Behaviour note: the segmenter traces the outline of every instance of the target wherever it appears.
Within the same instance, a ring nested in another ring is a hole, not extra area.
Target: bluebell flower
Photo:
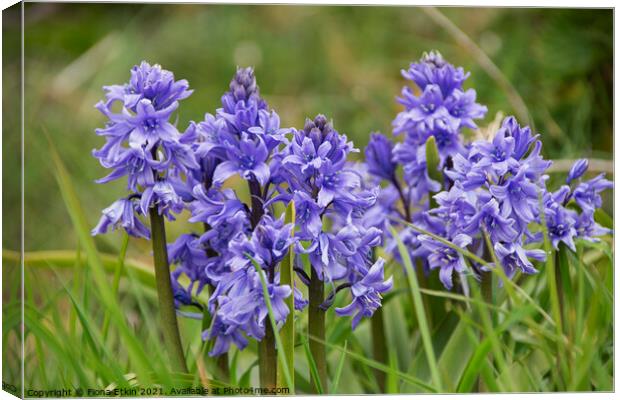
[[[171,72],[163,69],[158,64],[152,65],[144,61],[138,66],[134,66],[131,70],[131,77],[129,83],[122,85],[105,86],[106,94],[106,107],[119,100],[128,109],[134,110],[139,101],[143,99],[147,99],[158,109],[163,109],[175,102],[186,98],[192,93],[186,80],[175,81],[174,76]]]
[[[223,110],[227,113],[234,114],[236,107],[239,102],[246,104],[251,103],[255,103],[258,109],[266,109],[267,105],[264,100],[260,97],[259,88],[256,81],[253,68],[251,66],[246,68],[238,68],[229,86],[230,90],[223,95],[221,101],[222,99]]]
[[[137,204],[130,198],[124,198],[114,202],[114,203],[102,211],[102,215],[97,226],[90,232],[93,236],[106,233],[111,226],[112,230],[122,227],[130,236],[141,237],[150,239],[150,232],[147,227],[143,224],[137,216],[138,210]]]
[[[385,260],[380,258],[372,265],[364,277],[352,285],[351,292],[353,299],[351,303],[345,307],[335,309],[336,314],[340,316],[346,316],[355,315],[352,321],[352,328],[355,329],[358,325],[362,317],[371,317],[374,313],[381,305],[382,294],[390,290],[393,286],[392,277],[384,281],[384,268]]]
[[[471,191],[480,187],[487,183],[489,179],[487,172],[492,162],[486,158],[483,158],[477,161],[474,161],[467,159],[461,154],[457,154],[452,157],[452,168],[444,170],[445,175],[449,177],[454,182],[458,182],[461,187],[466,191]]]
[[[269,168],[266,163],[268,156],[268,151],[264,143],[261,139],[255,142],[243,137],[239,143],[238,147],[228,144],[226,147],[227,160],[219,164],[215,169],[213,176],[213,184],[220,185],[232,175],[238,174],[247,180],[256,179],[261,185],[265,185],[269,179],[270,175]]]
[[[171,277],[178,279],[183,273],[190,280],[190,284],[185,290],[191,295],[196,284],[196,294],[198,294],[203,290],[204,286],[211,282],[205,272],[208,261],[206,250],[199,242],[198,236],[193,234],[183,234],[173,243],[168,245],[168,256],[170,264],[176,264],[177,266]]]
[[[418,63],[412,63],[407,71],[403,70],[402,74],[405,78],[414,82],[422,90],[429,84],[437,84],[444,96],[451,94],[454,89],[461,89],[463,82],[470,76],[460,67],[455,67],[444,60],[441,54],[435,50],[425,54]]]
[[[169,142],[177,140],[180,134],[177,130],[169,121],[171,115],[178,107],[178,103],[174,103],[164,109],[156,110],[149,100],[143,99],[136,105],[136,115],[126,118],[132,129],[127,140],[131,147],[142,146],[149,150],[158,145],[160,141]]]
[[[105,156],[99,160],[103,166],[114,170],[105,177],[96,180],[97,183],[105,183],[127,176],[128,180],[127,189],[135,192],[139,192],[139,187],[149,186],[155,183],[154,171],[160,169],[161,163],[154,159],[152,153],[142,148],[124,148],[118,150],[112,159]],[[97,157],[103,153],[94,151],[93,154]]]
[[[323,142],[318,148],[315,148],[314,143],[310,137],[303,137],[300,145],[295,139],[291,143],[291,154],[287,156],[282,160],[283,164],[290,164],[299,166],[300,170],[304,175],[308,175],[312,174],[321,167],[323,161],[327,159],[327,155],[331,148],[331,143],[327,142]]]
[[[258,125],[248,128],[248,132],[262,138],[265,142],[268,151],[270,152],[281,144],[286,144],[288,141],[285,135],[291,132],[291,128],[281,128],[280,123],[280,117],[274,111],[260,110],[258,116]]]
[[[299,311],[303,310],[310,303],[303,296],[302,292],[295,286],[294,291],[294,308]]]
[[[552,207],[545,207],[545,217],[550,241],[556,250],[559,248],[559,243],[562,242],[566,244],[572,251],[576,251],[574,240],[577,234],[575,227],[577,217],[577,213],[571,210],[565,208],[557,204]]]
[[[546,257],[544,250],[535,249],[531,250],[525,249],[519,243],[515,242],[506,243],[498,242],[494,244],[494,251],[504,270],[507,277],[512,278],[518,269],[525,274],[534,274],[538,272],[534,267],[530,259],[533,259],[537,261],[544,261]]]
[[[148,209],[152,206],[157,207],[159,215],[165,215],[170,219],[175,219],[171,213],[179,213],[184,209],[185,205],[182,199],[178,196],[170,182],[166,180],[158,180],[152,185],[145,188],[140,200],[140,209],[143,214],[148,214]]]
[[[233,191],[229,189],[225,190],[210,190],[206,191],[202,185],[196,185],[193,190],[195,200],[188,206],[192,215],[189,222],[202,222],[207,223],[211,226],[216,226],[228,221],[236,215],[240,213],[245,215],[246,211],[245,205],[236,197]]]
[[[520,223],[526,225],[535,219],[535,213],[538,208],[538,196],[540,189],[526,178],[526,168],[521,168],[517,174],[508,178],[504,184],[500,185],[494,185],[490,187],[490,191],[497,199],[502,201],[502,209],[506,209],[510,210],[512,217]]]
[[[302,191],[295,191],[292,198],[294,202],[296,211],[296,220],[300,230],[298,236],[305,240],[316,238],[322,229],[323,225],[320,214],[323,210],[310,195]]]
[[[510,156],[517,160],[522,159],[528,151],[533,143],[535,142],[539,135],[533,135],[531,129],[528,127],[521,127],[513,116],[509,116],[503,119],[500,129],[496,134],[496,136],[512,137],[514,145]]]
[[[487,107],[476,103],[476,90],[470,89],[463,91],[459,89],[455,89],[445,100],[444,105],[451,116],[459,120],[459,128],[468,128],[473,129],[478,128],[473,119],[481,119],[486,115]]]
[[[516,222],[509,216],[512,214],[510,208],[504,208],[500,213],[500,208],[496,199],[492,198],[489,201],[478,206],[477,211],[468,222],[465,233],[476,234],[482,227],[488,232],[490,237],[493,242],[513,242],[518,236],[518,232],[513,226]]]
[[[393,146],[392,142],[380,133],[372,133],[368,144],[365,150],[366,163],[368,167],[368,172],[380,178],[385,179],[390,181],[395,179],[395,173],[397,164],[393,161],[393,157],[392,152]]]
[[[278,323],[283,323],[286,319],[290,311],[284,301],[292,294],[290,287],[286,285],[268,284],[268,291],[273,311],[274,320]],[[268,314],[268,310],[265,302],[261,300],[258,312],[258,320],[267,323]],[[262,297],[262,290],[261,295]]]
[[[607,228],[600,225],[595,221],[593,212],[583,211],[577,218],[574,226],[578,237],[588,241],[595,242],[600,242],[600,237],[609,234],[613,232],[612,230]]]
[[[222,319],[217,317],[213,319],[211,327],[207,330],[203,332],[202,337],[203,340],[210,340],[215,339],[213,347],[209,353],[210,356],[216,356],[228,352],[231,344],[233,344],[242,351],[247,346],[248,340],[242,333],[237,325],[227,324],[223,323]]]
[[[475,141],[472,145],[472,152],[476,152],[481,157],[487,159],[497,176],[503,176],[508,171],[511,161],[518,165],[518,162],[512,157],[515,149],[515,141],[513,137],[509,136],[505,136],[500,132],[494,136],[493,141],[489,142],[482,140]]]
[[[601,173],[596,177],[588,181],[582,182],[573,190],[573,197],[575,201],[583,211],[591,212],[602,206],[602,200],[600,193],[605,190],[613,188],[613,183],[605,178],[605,174]]]
[[[465,272],[467,268],[462,254],[450,247],[426,235],[419,235],[418,238],[422,247],[429,251],[428,259],[428,263],[431,270],[435,269],[439,269],[439,278],[443,285],[449,290],[453,288],[452,276],[453,272]],[[472,238],[464,234],[458,234],[450,241],[455,245],[464,249],[472,242]]]
[[[292,224],[283,224],[283,217],[278,219],[272,217],[268,215],[264,215],[258,225],[256,226],[252,236],[252,242],[257,250],[265,264],[271,268],[275,268],[277,264],[281,261],[287,253],[290,246],[294,244],[292,233]]]
[[[570,184],[573,180],[577,180],[583,176],[587,170],[588,166],[588,159],[578,159],[572,166],[567,176],[566,180],[566,184]]]
[[[348,197],[356,189],[361,188],[361,178],[353,171],[339,168],[343,166],[334,164],[330,160],[326,160],[319,170],[318,176],[315,182],[318,189],[318,193],[317,202],[320,207],[325,207],[331,203],[338,197]]]
[[[178,107],[178,102],[191,94],[186,81],[175,81],[173,74],[157,65],[152,66],[144,62],[132,69],[130,83],[107,87],[106,101],[97,103],[96,108],[108,118],[107,127],[96,131],[98,135],[104,136],[108,142],[100,149],[93,151],[93,155],[98,158],[102,166],[113,171],[96,182],[105,183],[126,176],[129,190],[140,197],[140,209],[143,214],[147,214],[150,207],[157,206],[159,213],[173,219],[173,213],[179,213],[183,208],[183,200],[175,193],[174,186],[179,187],[178,180],[181,174],[188,174],[199,167],[191,147],[182,141],[182,136],[170,121],[172,114]],[[121,106],[120,112],[112,109],[119,102]]]

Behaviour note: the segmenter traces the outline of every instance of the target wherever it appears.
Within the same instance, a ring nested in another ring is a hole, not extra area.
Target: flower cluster
[[[106,94],[106,99],[97,103],[96,108],[109,119],[105,128],[97,129],[96,134],[106,137],[106,144],[100,149],[94,150],[93,154],[105,168],[112,169],[111,173],[96,182],[104,183],[127,176],[127,188],[130,192],[129,196],[116,202],[104,210],[99,224],[92,231],[92,235],[105,233],[109,227],[122,227],[132,236],[149,237],[149,232],[137,218],[136,214],[146,215],[151,206],[157,207],[159,213],[173,219],[172,212],[180,212],[183,208],[183,202],[173,188],[171,175],[173,169],[184,173],[198,166],[193,152],[189,146],[183,143],[181,136],[177,129],[170,121],[180,101],[192,93],[186,80],[175,81],[173,74],[157,65],[152,66],[144,62],[132,69],[129,83],[104,87]]]
[[[473,89],[464,90],[463,85],[469,75],[462,68],[451,65],[436,51],[424,55],[419,62],[411,64],[408,70],[402,72],[403,76],[417,85],[416,91],[408,86],[404,87],[398,100],[405,108],[398,114],[393,122],[395,139],[401,137],[401,141],[394,143],[381,133],[373,133],[365,150],[366,168],[370,182],[385,182],[378,196],[378,201],[369,214],[374,217],[368,219],[368,223],[383,230],[388,238],[387,249],[400,259],[395,241],[389,237],[388,228],[391,218],[399,218],[427,229],[441,229],[441,222],[424,211],[429,208],[432,195],[447,187],[447,178],[443,174],[443,169],[452,164],[454,156],[468,152],[461,132],[466,128],[476,128],[474,120],[485,116],[486,107],[475,102],[476,94]],[[410,251],[412,257],[422,257],[426,253],[415,232],[407,226],[400,226],[399,237]],[[439,158],[437,165],[430,166],[440,171],[429,171],[426,158],[426,146],[430,137],[434,139]],[[402,166],[402,179],[398,168]],[[429,268],[426,261],[424,267]]]
[[[170,247],[170,260],[178,265],[172,277],[175,281],[177,305],[192,304],[192,296],[197,296],[207,284],[211,289],[208,307],[213,323],[203,334],[204,339],[215,340],[211,355],[227,352],[231,343],[243,349],[246,345],[248,336],[260,340],[264,337],[267,314],[260,278],[251,262],[249,256],[261,266],[267,277],[269,291],[277,322],[284,322],[289,312],[283,300],[292,294],[292,288],[278,284],[277,267],[293,240],[291,225],[284,225],[282,219],[274,218],[264,207],[266,200],[271,194],[270,185],[277,179],[274,166],[274,156],[281,144],[285,144],[287,129],[281,129],[279,117],[260,96],[252,68],[244,68],[237,71],[230,85],[230,90],[222,96],[222,105],[214,115],[206,114],[204,120],[198,123],[191,122],[181,140],[190,146],[197,161],[197,167],[187,172],[187,180],[177,180],[176,190],[184,199],[191,214],[189,222],[202,223],[204,230],[201,234],[183,235]],[[251,207],[244,203],[233,190],[221,186],[235,175],[247,182],[252,198]],[[173,251],[179,248],[200,249],[203,255],[196,257],[191,251]],[[185,274],[191,284],[183,287],[178,279]]]
[[[475,92],[471,89],[463,92],[462,85],[468,74],[444,61],[438,53],[429,53],[402,75],[416,83],[422,94],[416,96],[410,88],[405,87],[399,100],[406,108],[394,119],[394,134],[405,134],[404,140],[395,145],[382,134],[373,134],[366,149],[366,169],[375,180],[388,182],[379,195],[377,204],[369,214],[371,225],[386,227],[385,215],[399,218],[486,258],[491,266],[493,257],[499,261],[508,277],[512,277],[518,271],[527,274],[537,273],[533,262],[545,260],[545,253],[540,249],[543,236],[541,225],[545,223],[552,244],[557,249],[561,242],[575,252],[574,238],[597,241],[596,237],[611,232],[594,221],[594,210],[601,206],[600,192],[613,186],[602,174],[589,181],[580,181],[588,166],[586,160],[578,160],[570,171],[565,185],[555,192],[547,191],[548,177],[545,173],[551,163],[541,157],[542,144],[528,127],[521,127],[513,117],[506,118],[490,140],[481,139],[465,144],[459,129],[476,127],[473,120],[484,116],[487,108],[475,103]],[[453,273],[466,273],[470,269],[460,252],[429,235],[421,234],[405,223],[398,234],[411,253],[427,271],[438,270],[440,282],[448,289],[453,288]],[[427,141],[431,136],[436,140],[438,157],[437,165],[426,165]],[[442,181],[430,179],[432,168],[438,168]],[[473,272],[479,274],[486,268],[472,263]],[[397,176],[397,168],[403,165],[402,183]],[[392,239],[388,244],[388,250],[395,248]]]
[[[322,115],[308,122],[303,130],[283,129],[278,116],[260,95],[252,68],[244,68],[237,71],[215,115],[207,114],[202,122],[190,124],[179,141],[192,149],[198,167],[186,170],[174,169],[174,189],[191,213],[190,222],[202,223],[203,233],[183,235],[169,247],[170,261],[178,265],[172,275],[178,307],[196,303],[193,299],[207,286],[211,291],[207,307],[212,317],[212,324],[203,334],[203,339],[215,341],[210,354],[216,355],[227,351],[232,343],[241,349],[247,345],[247,338],[262,339],[265,334],[267,315],[260,278],[251,261],[256,262],[264,271],[277,323],[282,323],[290,312],[283,300],[293,294],[295,309],[302,309],[307,303],[299,288],[279,284],[279,265],[290,246],[308,255],[315,270],[326,283],[331,283],[334,290],[324,305],[330,307],[337,279],[347,281],[338,288],[351,288],[354,303],[339,313],[347,316],[357,311],[354,326],[362,316],[370,316],[380,305],[381,294],[390,288],[390,282],[383,283],[383,263],[379,262],[374,267],[369,256],[371,249],[381,243],[381,232],[375,228],[364,228],[360,223],[364,213],[374,204],[376,192],[361,189],[361,177],[347,166],[347,156],[354,148],[344,135],[340,135]],[[297,217],[295,230],[274,214],[275,203],[294,201]],[[251,200],[247,204],[238,197],[235,191],[222,187],[233,176],[247,182]],[[298,263],[296,270],[304,284],[308,284],[308,275]],[[332,228],[324,230],[324,221],[330,218]],[[190,285],[181,284],[182,275],[189,279]]]
[[[403,76],[414,83],[420,91],[418,95],[408,86],[404,87],[398,100],[405,108],[393,121],[394,135],[404,135],[403,141],[397,144],[392,151],[392,161],[402,165],[405,179],[408,185],[408,199],[418,204],[429,192],[436,192],[438,186],[443,182],[437,182],[431,179],[427,171],[424,147],[429,137],[433,136],[437,144],[442,167],[450,157],[465,151],[461,133],[463,128],[476,128],[475,119],[480,119],[486,114],[487,108],[475,102],[477,93],[472,89],[463,90],[463,84],[469,75],[460,67],[455,67],[445,61],[439,53],[433,52],[424,55],[418,63],[412,63],[407,71],[402,71]]]
[[[363,222],[365,214],[376,202],[377,189],[364,189],[361,176],[347,160],[348,154],[356,150],[343,134],[338,133],[324,115],[319,115],[312,120],[307,120],[303,130],[296,130],[291,141],[282,154],[283,177],[289,185],[275,200],[294,201],[299,229],[296,234],[298,252],[308,254],[314,273],[333,288],[323,307],[329,307],[337,290],[350,287],[353,300],[349,306],[335,309],[338,315],[355,315],[352,323],[355,329],[362,316],[371,316],[380,305],[381,294],[391,288],[391,279],[383,281],[383,259],[376,262],[372,259],[372,249],[382,243],[382,232],[374,227],[366,227]],[[307,282],[308,276],[299,268],[300,277]]]

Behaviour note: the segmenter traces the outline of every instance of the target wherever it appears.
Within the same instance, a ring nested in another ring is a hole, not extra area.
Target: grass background
[[[262,94],[280,115],[284,126],[303,127],[304,117],[324,113],[334,120],[336,128],[363,148],[371,131],[390,132],[390,122],[400,109],[394,100],[404,83],[399,71],[427,50],[438,49],[448,60],[472,73],[465,86],[477,89],[479,102],[488,105],[489,113],[481,125],[489,124],[498,112],[515,113],[513,96],[502,82],[509,82],[527,106],[527,119],[543,137],[545,157],[555,159],[586,157],[612,159],[613,12],[609,10],[474,8],[441,8],[441,13],[463,33],[459,36],[418,7],[353,7],[87,4],[25,4],[25,251],[67,250],[64,261],[40,261],[41,269],[26,271],[26,295],[34,309],[31,321],[45,320],[28,342],[28,384],[40,387],[79,381],[98,386],[115,378],[96,358],[107,348],[122,370],[133,369],[140,355],[119,355],[127,345],[114,322],[108,338],[95,328],[105,318],[98,291],[89,292],[98,282],[88,270],[67,273],[94,261],[74,263],[76,247],[85,255],[84,243],[78,246],[79,230],[58,185],[46,133],[54,142],[84,212],[83,229],[96,224],[100,210],[124,193],[124,183],[97,185],[92,181],[106,173],[89,154],[103,143],[93,132],[105,119],[92,107],[102,96],[101,85],[126,82],[131,66],[143,60],[159,64],[188,80],[195,91],[179,108],[179,126],[182,130],[190,120],[200,120],[205,112],[213,112],[237,65],[254,65]],[[157,344],[154,294],[147,284],[141,304],[135,292],[149,277],[150,253],[148,241],[131,239],[128,256],[138,267],[138,277],[120,282],[120,304],[130,330],[145,338],[144,349],[157,348],[153,365],[165,368],[166,362]],[[11,100],[19,101],[19,80],[4,80],[3,205],[5,216],[19,216],[19,114],[9,108]],[[418,338],[408,333],[416,324],[405,295],[385,309],[408,323],[389,327],[395,350],[391,372],[421,367],[413,376],[429,377]],[[596,388],[609,389],[611,325],[604,313],[612,298],[604,296],[588,305],[602,307],[589,323],[599,339],[593,360],[583,363],[592,369]],[[341,382],[346,393],[376,391],[371,367],[347,358]],[[345,340],[358,354],[369,356],[368,325],[351,337],[346,319],[332,319],[331,342],[342,347]],[[586,296],[601,285],[611,291],[607,249],[589,250],[594,267],[601,270],[579,296]],[[113,272],[122,241],[120,233],[95,238],[97,247],[111,258],[104,258],[103,265]],[[4,218],[4,249],[19,250],[19,226],[14,218]],[[19,55],[19,41],[4,40],[5,75],[19,70],[19,63],[6,56]],[[11,309],[17,275],[6,271],[3,295],[5,313]],[[186,320],[182,324],[185,342],[193,349],[199,349],[198,326]],[[551,378],[525,378],[532,390],[568,388]],[[461,43],[470,39],[500,69],[502,76],[491,75],[479,54]],[[542,283],[527,290],[548,311],[549,295]],[[9,18],[12,10],[3,14],[5,39],[19,34],[19,24]],[[421,390],[419,386],[408,386],[401,375],[390,374],[394,391]],[[182,222],[169,225],[169,240],[189,228]],[[519,341],[523,332],[510,328],[506,346]],[[91,371],[81,377],[71,365],[87,362]],[[251,350],[239,358],[243,372],[252,362]],[[461,328],[463,337],[475,338],[480,327]],[[329,352],[333,370],[340,365],[340,353],[336,350]],[[434,335],[438,352],[452,336]],[[576,379],[576,388],[591,387],[593,381]],[[79,340],[83,347],[67,348],[63,341]],[[521,353],[520,345],[505,349],[511,357]],[[611,214],[611,193],[606,196],[605,208]],[[47,333],[58,338],[55,345],[45,339]],[[450,308],[445,314],[454,320],[456,313]],[[81,308],[91,321],[79,317]],[[583,299],[575,294],[575,307]],[[445,389],[457,389],[455,381]],[[404,354],[416,355],[412,362]]]

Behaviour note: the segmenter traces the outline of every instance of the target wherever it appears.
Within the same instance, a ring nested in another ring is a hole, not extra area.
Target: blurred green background
[[[102,186],[93,181],[107,173],[89,153],[104,143],[93,131],[104,124],[104,118],[92,106],[103,96],[101,85],[127,82],[130,68],[142,60],[160,64],[188,81],[195,92],[179,109],[179,129],[184,130],[189,120],[201,120],[205,112],[214,112],[237,66],[254,65],[262,93],[281,117],[283,126],[303,127],[304,118],[321,112],[333,118],[336,127],[363,148],[371,131],[379,130],[390,133],[390,123],[400,108],[394,100],[405,83],[399,71],[428,50],[437,49],[451,62],[472,72],[465,86],[477,89],[479,102],[487,105],[490,110],[481,127],[491,122],[499,110],[510,115],[515,112],[503,79],[523,98],[536,130],[542,134],[545,155],[552,159],[586,157],[612,159],[613,10],[474,8],[438,9],[465,36],[460,36],[419,7],[400,7],[165,5],[26,3],[25,10],[25,148],[25,250],[76,248],[76,239],[50,167],[46,134],[50,135],[72,175],[93,227],[102,209],[124,193],[124,182]],[[19,166],[18,115],[5,115],[7,129],[4,134],[5,166]],[[10,216],[19,214],[19,176],[4,169],[4,212]],[[497,65],[504,77],[490,76],[478,53],[463,45],[460,40],[470,40]],[[19,249],[19,237],[5,231],[4,248]],[[105,235],[99,245],[115,249],[120,235]],[[16,87],[5,84],[5,101],[15,99]],[[132,246],[133,251],[149,255],[144,243]],[[19,24],[4,26],[5,32],[19,33]],[[172,224],[172,237],[183,225]]]

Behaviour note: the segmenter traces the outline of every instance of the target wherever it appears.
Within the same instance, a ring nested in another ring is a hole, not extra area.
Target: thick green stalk
[[[188,372],[179,332],[170,277],[170,271],[168,259],[164,220],[155,207],[150,209],[151,232],[154,258],[155,274],[161,319],[161,323],[166,347],[174,370],[185,373]]]
[[[327,382],[327,369],[325,345],[325,311],[319,308],[324,301],[324,286],[323,282],[313,267],[311,269],[311,276],[309,288],[309,310],[308,331],[311,338],[309,345],[311,353],[316,363],[319,379],[323,390],[326,391],[328,387]],[[315,382],[314,388],[315,392],[319,394],[319,389]],[[315,338],[320,340],[312,340]]]
[[[265,337],[258,343],[259,351],[259,378],[261,387],[266,388],[275,388],[277,384],[277,356],[274,332],[271,325],[269,323],[265,323]]]
[[[374,360],[382,364],[387,364],[387,356],[388,352],[386,342],[385,330],[383,312],[383,308],[379,307],[374,313],[371,319],[373,355]],[[374,371],[381,393],[385,393],[386,374],[383,371],[375,369]]]
[[[562,267],[568,263],[567,258],[566,251],[564,247],[564,244],[560,243],[559,249],[555,253],[555,261],[554,265],[555,269],[555,278],[557,290],[558,300],[560,311],[560,315],[563,329],[566,330],[565,311],[563,283],[563,274],[567,274],[569,271],[562,271]]]
[[[273,330],[270,324],[265,324],[265,337],[258,343],[259,377],[261,387],[267,387],[272,388],[276,386],[277,382],[277,355],[275,343],[275,338]],[[264,214],[263,207],[263,203],[261,193],[261,187],[259,183],[256,179],[250,179],[248,183],[251,199],[251,205],[250,222],[253,230],[257,225]],[[273,271],[268,271],[268,279],[271,284],[274,278]]]
[[[483,301],[487,304],[493,304],[493,286],[492,288],[493,281],[491,272],[481,272],[481,292]],[[481,375],[478,380],[478,392],[481,393],[485,391],[485,386]],[[480,331],[480,341],[483,342],[485,335],[484,331]],[[492,364],[492,356],[488,354],[488,359],[491,366]]]

